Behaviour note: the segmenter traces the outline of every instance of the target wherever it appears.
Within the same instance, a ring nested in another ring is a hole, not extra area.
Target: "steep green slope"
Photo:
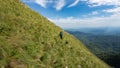
[[[81,66],[83,68],[109,68],[109,66],[97,58],[97,57],[90,53],[88,49],[80,42],[75,38],[62,30],[62,29],[57,26],[56,26],[44,17],[42,16],[30,9],[18,0],[0,0],[0,68],[65,68],[66,66],[69,68],[78,68],[78,66]],[[60,39],[59,36],[59,32],[62,31],[63,31],[63,39]]]

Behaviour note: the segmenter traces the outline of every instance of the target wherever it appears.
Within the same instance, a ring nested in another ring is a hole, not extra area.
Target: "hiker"
[[[63,38],[63,33],[61,32],[60,31],[59,35],[62,40]]]

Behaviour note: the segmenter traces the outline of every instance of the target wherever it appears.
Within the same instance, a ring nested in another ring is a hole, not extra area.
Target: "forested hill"
[[[66,68],[64,67],[72,68],[78,68],[78,66],[82,68],[110,68],[109,66],[95,56],[78,40],[71,35],[67,33],[57,26],[55,25],[44,17],[32,10],[18,0],[0,0],[0,68]],[[62,40],[59,36],[59,34],[62,30],[63,37]]]
[[[98,30],[97,31],[98,33],[97,34],[90,31],[88,33],[87,29],[85,33],[84,31],[86,30],[82,31],[77,31],[79,30],[75,31],[69,30],[66,31],[73,35],[85,44],[91,51],[93,53],[101,59],[110,65],[116,68],[119,68],[120,66],[120,34],[117,34],[119,31],[117,31],[117,33],[115,31],[111,30],[110,29],[111,33],[109,31],[109,35],[107,32],[102,33],[101,31],[99,33],[99,31],[101,28]],[[94,29],[91,30],[94,31]]]

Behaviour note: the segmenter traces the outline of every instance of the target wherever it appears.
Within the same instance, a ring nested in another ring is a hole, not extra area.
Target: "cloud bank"
[[[75,28],[88,27],[120,27],[120,13],[112,15],[109,17],[99,17],[87,18],[83,18],[85,19],[71,17],[65,18],[60,18],[48,19],[50,20],[56,24],[57,25],[61,26],[63,28]]]

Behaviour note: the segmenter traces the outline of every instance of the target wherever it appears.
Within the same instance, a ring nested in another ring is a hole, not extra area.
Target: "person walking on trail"
[[[63,38],[63,32],[60,32],[59,35],[62,40]]]

